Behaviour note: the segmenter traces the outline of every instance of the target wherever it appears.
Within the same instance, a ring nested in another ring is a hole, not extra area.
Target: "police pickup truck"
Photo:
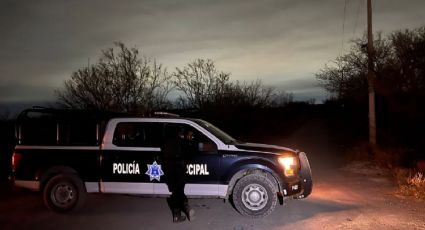
[[[12,164],[15,186],[41,191],[44,203],[49,209],[59,212],[66,212],[80,208],[84,203],[87,193],[111,193],[162,196],[170,194],[166,184],[167,176],[162,169],[161,144],[166,126],[176,126],[192,134],[192,143],[195,147],[187,162],[187,182],[184,192],[190,197],[216,197],[232,200],[235,208],[243,215],[254,217],[262,217],[272,212],[278,201],[281,205],[289,198],[301,199],[307,197],[312,192],[312,180],[310,166],[305,153],[279,146],[239,142],[208,122],[198,119],[163,116],[142,118],[113,113],[90,111],[34,108],[23,111],[18,117],[16,127],[17,144],[12,157]]]

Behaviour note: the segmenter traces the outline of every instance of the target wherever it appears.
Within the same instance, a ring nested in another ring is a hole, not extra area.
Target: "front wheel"
[[[60,174],[51,178],[47,183],[43,191],[43,200],[46,207],[54,211],[59,212],[67,212],[81,208],[85,201],[86,196],[86,192],[84,184],[78,176],[73,174]]]
[[[278,199],[274,184],[266,175],[258,173],[249,174],[241,178],[237,183],[234,188],[232,197],[234,205],[238,212],[243,215],[252,217],[257,218],[266,216],[272,212],[275,208]]]

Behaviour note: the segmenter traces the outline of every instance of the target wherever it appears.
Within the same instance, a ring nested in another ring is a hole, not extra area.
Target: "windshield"
[[[226,144],[237,144],[238,142],[238,141],[223,131],[211,124],[203,120],[197,119],[192,120],[207,130],[219,139]]]

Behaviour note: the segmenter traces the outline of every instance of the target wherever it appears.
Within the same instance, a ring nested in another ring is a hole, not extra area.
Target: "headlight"
[[[283,167],[285,176],[289,177],[295,175],[295,171],[297,164],[297,159],[295,159],[295,157],[290,156],[292,157],[279,157],[278,160],[279,164]]]

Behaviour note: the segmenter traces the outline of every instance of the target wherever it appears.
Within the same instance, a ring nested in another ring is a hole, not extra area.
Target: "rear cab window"
[[[113,144],[120,147],[160,147],[162,142],[163,134],[163,123],[137,122],[119,122],[116,126],[113,137]]]

